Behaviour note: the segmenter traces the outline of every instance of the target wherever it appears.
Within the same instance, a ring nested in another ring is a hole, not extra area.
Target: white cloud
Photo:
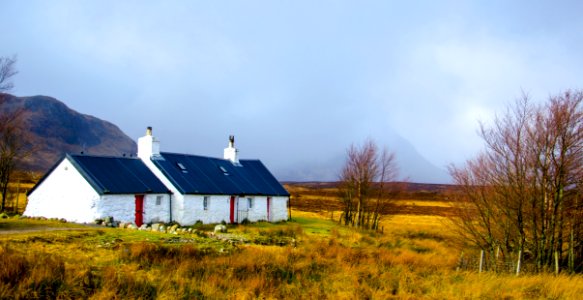
[[[572,51],[566,51],[554,37],[528,36],[517,38],[513,36],[500,36],[486,30],[468,33],[460,30],[445,30],[446,26],[438,26],[435,31],[431,30],[420,34],[415,42],[404,46],[399,62],[373,86],[371,96],[380,100],[394,128],[401,134],[410,139],[420,152],[434,163],[442,166],[450,162],[459,162],[473,156],[483,144],[477,135],[478,121],[489,122],[496,112],[503,111],[506,105],[521,95],[523,89],[539,101],[544,101],[550,93],[555,93],[568,88],[578,88],[570,85],[582,72],[580,68],[575,68],[571,59],[582,60]]]
[[[484,3],[430,2],[419,4],[376,2],[360,5],[349,2],[231,2],[227,4],[210,2],[78,1],[43,2],[9,3],[0,10],[0,17],[14,28],[5,35],[6,45],[13,45],[20,56],[21,73],[15,82],[22,93],[44,93],[64,100],[75,109],[114,121],[132,136],[141,134],[144,126],[164,124],[168,140],[176,141],[173,147],[180,147],[182,135],[205,140],[234,131],[258,142],[286,137],[287,145],[281,149],[288,161],[321,160],[334,150],[341,153],[346,145],[369,136],[381,140],[395,131],[411,141],[420,152],[439,167],[472,156],[482,144],[477,134],[478,119],[487,121],[524,90],[539,100],[568,88],[580,88],[583,75],[583,41],[578,31],[582,24],[576,10],[565,4],[536,5]],[[273,156],[270,150],[251,143],[250,147],[261,157]],[[184,142],[182,147],[193,147],[191,142]],[[567,16],[556,22],[549,22],[563,15]],[[140,111],[139,121],[135,116],[136,109]]]

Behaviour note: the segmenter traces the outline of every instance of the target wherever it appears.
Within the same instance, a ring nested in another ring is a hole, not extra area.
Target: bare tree
[[[462,187],[462,201],[458,202],[459,214],[454,220],[461,235],[482,249],[492,252],[499,247],[506,253],[526,253],[539,270],[549,269],[559,261],[571,270],[581,269],[583,247],[580,242],[583,238],[581,215],[581,194],[583,178],[583,92],[567,92],[552,98],[544,105],[533,105],[525,95],[489,128],[482,127],[481,134],[486,146],[484,153],[472,160],[468,161],[464,167],[451,167],[450,171],[456,183]]]
[[[395,155],[386,149],[379,152],[378,146],[372,140],[368,140],[361,146],[351,145],[347,151],[347,156],[345,164],[340,175],[340,195],[343,205],[343,209],[342,220],[345,225],[369,229],[378,229],[379,222],[381,218],[381,211],[387,199],[385,192],[385,183],[396,179],[398,172],[395,160]]]
[[[17,72],[15,69],[16,57],[10,58],[6,58],[0,57],[0,93],[11,90],[13,88],[13,84],[10,80],[13,76],[17,74]]]
[[[28,134],[23,127],[23,110],[19,109],[15,109],[6,104],[7,94],[1,93],[11,89],[13,86],[11,79],[17,72],[15,69],[16,58],[0,58],[0,106],[1,110],[0,119],[0,191],[2,198],[0,212],[5,209],[8,192],[8,186],[10,181],[10,177],[15,169],[17,162],[30,154],[31,150],[28,144]]]

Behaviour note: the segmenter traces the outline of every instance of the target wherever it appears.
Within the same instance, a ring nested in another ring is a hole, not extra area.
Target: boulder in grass
[[[151,229],[152,227],[152,231],[159,231],[159,230],[161,226],[161,224],[159,223],[154,223],[153,225],[152,223]]]
[[[226,233],[227,231],[227,227],[224,225],[220,224],[215,226],[214,231],[216,233]]]

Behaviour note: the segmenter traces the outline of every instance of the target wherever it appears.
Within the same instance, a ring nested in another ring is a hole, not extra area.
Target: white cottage
[[[137,224],[155,222],[168,222],[172,219],[169,214],[171,193],[167,187],[157,178],[152,173],[139,158],[111,157],[67,154],[64,158],[55,165],[37,184],[28,194],[28,201],[24,216],[41,216],[49,218],[62,218],[74,222],[93,222],[94,220],[110,216],[119,221],[133,222]]]
[[[29,202],[24,215],[64,218],[76,222],[90,222],[97,218],[112,216],[117,220],[136,223],[165,222],[175,221],[183,225],[191,225],[199,221],[205,223],[256,221],[261,220],[275,222],[287,219],[287,214],[289,194],[268,170],[259,160],[238,160],[238,151],[234,146],[234,138],[230,136],[229,145],[224,151],[224,159],[192,155],[160,152],[160,143],[152,134],[152,130],[149,126],[145,136],[138,139],[138,158],[85,156],[81,155],[68,155],[51,170],[29,193]]]

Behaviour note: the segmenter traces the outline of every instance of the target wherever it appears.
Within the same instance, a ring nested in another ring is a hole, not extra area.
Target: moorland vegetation
[[[476,269],[460,269],[456,238],[447,230],[448,219],[435,216],[402,215],[383,220],[384,234],[342,226],[322,214],[294,211],[294,221],[275,224],[262,223],[234,226],[229,226],[228,238],[218,238],[207,228],[197,228],[197,234],[179,235],[155,232],[83,226],[57,222],[13,218],[0,221],[0,231],[29,226],[64,226],[67,230],[2,233],[0,237],[0,298],[170,299],[190,299],[319,298],[411,298],[533,298],[576,299],[583,291],[583,278],[566,274],[524,274],[517,276],[512,274],[488,272],[479,273]],[[281,239],[294,242],[281,243]]]

